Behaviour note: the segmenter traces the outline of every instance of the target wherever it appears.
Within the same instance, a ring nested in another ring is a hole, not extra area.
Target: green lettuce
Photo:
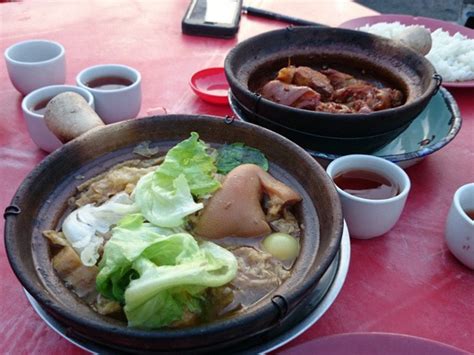
[[[122,303],[130,326],[150,329],[165,326],[182,319],[185,311],[200,314],[204,304],[206,287],[219,287],[229,282],[235,277],[237,270],[237,262],[235,256],[225,249],[211,242],[198,243],[189,233],[177,232],[173,229],[157,228],[149,223],[144,222],[143,216],[137,214],[124,218],[112,232],[112,236],[105,246],[103,257],[99,265],[100,270],[96,280],[99,292],[105,296],[116,300]]]
[[[268,161],[263,153],[258,149],[247,146],[242,143],[235,143],[222,146],[218,151],[216,163],[217,171],[222,174],[227,174],[236,167],[243,164],[254,164],[259,166],[266,171],[268,170]]]
[[[96,282],[97,290],[106,297],[123,303],[124,299],[124,292],[130,281],[137,274],[131,269],[132,264],[152,243],[169,235],[185,231],[180,228],[167,229],[169,228],[161,228],[145,222],[142,214],[132,214],[122,219],[112,231],[112,238],[105,244],[103,256],[99,263],[100,272],[96,278]]]
[[[204,292],[207,287],[219,287],[229,282],[236,276],[237,262],[232,253],[214,243],[206,242],[200,246],[198,251],[186,258],[179,256],[175,259],[176,264],[159,266],[144,257],[139,258],[134,262],[133,267],[141,276],[131,282],[125,293],[125,305],[124,310],[130,326],[145,328],[156,328],[168,325],[174,321],[182,320],[185,309],[193,313],[201,313],[204,301]],[[183,241],[193,237],[188,234],[173,235]]]
[[[179,143],[168,152],[162,164],[153,172],[146,175],[139,180],[133,194],[136,203],[147,220],[158,226],[165,227],[176,227],[182,225],[186,216],[194,213],[202,208],[202,204],[194,202],[193,195],[198,197],[212,193],[221,186],[213,176],[216,171],[214,160],[206,151],[206,145],[200,141],[197,133],[192,132],[190,138]]]
[[[165,227],[176,227],[182,225],[186,216],[194,213],[203,208],[203,203],[195,203],[186,179],[183,174],[179,175],[173,182],[172,188],[167,189],[156,183],[155,176],[155,172],[151,172],[141,178],[138,182],[134,192],[134,197],[136,203],[147,220],[158,226]]]
[[[215,164],[215,160],[211,155],[206,152],[207,146],[203,142],[199,140],[199,136],[196,132],[192,132],[191,137],[179,143],[167,152],[164,162],[157,168],[154,174],[154,183],[165,189],[171,190],[175,180],[180,174],[184,174],[192,194],[197,197],[212,193],[220,187],[220,183],[213,177],[217,170]]]

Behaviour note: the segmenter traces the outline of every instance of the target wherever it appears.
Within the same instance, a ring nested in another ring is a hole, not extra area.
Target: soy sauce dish
[[[344,217],[347,223],[351,237],[362,239],[368,239],[380,236],[386,233],[394,227],[401,215],[407,199],[411,184],[408,176],[402,168],[387,160],[375,156],[354,154],[341,157],[331,162],[327,168],[327,172],[334,182],[341,201]]]
[[[228,95],[229,85],[226,79],[224,69],[223,67],[214,67],[212,68],[207,68],[194,73],[191,78],[189,84],[195,94],[203,100],[212,104],[224,105],[228,103]]]

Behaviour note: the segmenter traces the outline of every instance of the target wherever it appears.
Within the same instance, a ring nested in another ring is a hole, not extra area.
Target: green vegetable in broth
[[[73,249],[74,258],[64,259],[63,269],[70,268],[69,263],[77,264],[76,252],[85,266],[94,266],[94,273],[89,277],[87,286],[94,282],[100,297],[94,294],[95,299],[104,301],[109,308],[108,313],[102,313],[96,304],[100,314],[109,314],[123,310],[129,326],[146,329],[187,326],[221,316],[220,310],[227,312],[250,305],[261,297],[257,291],[253,300],[234,291],[238,287],[238,261],[262,254],[261,279],[248,270],[249,278],[255,277],[263,291],[273,286],[271,274],[283,282],[287,277],[278,268],[278,261],[265,264],[269,257],[267,253],[241,245],[232,252],[212,242],[196,238],[188,232],[203,238],[208,234],[200,233],[197,222],[205,220],[204,212],[215,201],[220,199],[226,204],[217,211],[230,211],[230,216],[211,218],[209,230],[215,230],[215,226],[232,226],[231,219],[235,218],[240,232],[243,221],[255,225],[256,215],[260,213],[265,229],[264,233],[247,233],[252,236],[271,234],[271,228],[266,221],[261,199],[263,193],[268,195],[268,204],[272,206],[272,216],[282,217],[280,209],[301,200],[300,195],[262,170],[268,170],[269,164],[264,154],[259,150],[240,143],[225,145],[218,150],[209,148],[193,131],[189,137],[171,148],[156,169],[135,170],[128,177],[114,169],[100,181],[119,181],[122,185],[129,180],[135,187],[132,193],[129,187],[111,197],[108,191],[103,192],[105,202],[100,205],[93,199],[70,213],[62,225],[62,232],[51,231],[56,239],[62,233]],[[285,233],[273,233],[262,241],[262,248],[277,259],[286,260],[297,258],[299,250],[299,240]],[[234,173],[239,177],[235,197],[232,193],[221,199],[222,194],[227,192]],[[222,189],[215,173],[226,174],[241,166],[225,178]],[[247,180],[253,184],[243,194],[242,184]],[[233,229],[217,237],[236,236]],[[235,200],[247,202],[240,209]],[[241,218],[238,211],[246,211],[249,215]],[[78,277],[78,287],[85,283],[83,278]],[[209,203],[203,213],[196,213],[204,207],[203,203]],[[231,282],[237,282],[226,287],[221,287]],[[245,274],[245,266],[239,272]]]
[[[168,237],[176,240],[171,241],[182,245],[182,254],[174,255],[168,255],[170,265],[159,265],[160,259],[155,257],[155,263],[144,257],[137,258],[132,267],[139,272],[140,277],[132,281],[125,292],[125,305],[124,310],[130,326],[146,328],[155,328],[167,325],[174,321],[181,320],[185,310],[194,313],[200,314],[204,305],[205,296],[204,292],[207,287],[219,287],[231,281],[237,273],[237,260],[231,252],[211,242],[203,242],[199,246],[191,235],[183,233]],[[162,245],[150,248],[151,253],[162,248],[166,248],[167,241]]]
[[[246,146],[242,143],[234,143],[229,145],[225,145],[219,149],[216,162],[218,172],[222,174],[227,174],[236,167],[243,164],[254,164],[259,166],[266,171],[268,170],[268,162],[264,154],[258,149]]]
[[[169,235],[184,232],[183,228],[161,228],[146,222],[141,214],[132,214],[122,219],[115,228],[112,229],[112,236],[109,241],[105,244],[103,256],[99,264],[100,271],[96,279],[97,290],[106,297],[124,303],[124,292],[130,281],[130,277],[134,274],[132,268],[132,263],[151,245],[155,242]]]
[[[216,170],[213,157],[206,152],[207,146],[200,141],[197,133],[192,132],[191,137],[179,143],[168,152],[163,162],[155,171],[148,174],[140,179],[134,191],[133,196],[141,212],[149,222],[161,227],[177,227],[184,224],[185,217],[202,209],[203,204],[194,202],[193,195],[198,197],[212,193],[219,188],[221,184],[213,176]]]
[[[177,233],[171,229],[157,228],[144,220],[139,214],[128,217],[112,230],[112,237],[105,245],[103,257],[99,265],[100,271],[96,280],[98,290],[105,296],[123,303],[129,326],[144,328],[156,328],[168,325],[175,321],[181,320],[185,311],[198,314],[202,312],[205,291],[207,287],[219,287],[231,281],[237,273],[237,260],[232,253],[214,243],[206,242],[199,244],[190,234],[183,232]]]
[[[193,195],[199,197],[213,192],[219,188],[221,184],[212,176],[216,171],[215,160],[211,155],[206,152],[207,145],[199,140],[199,136],[196,132],[192,132],[190,138],[182,141],[168,151],[163,162],[157,169],[154,175],[155,184],[167,189],[172,189],[173,182],[179,175],[184,174]]]
[[[147,220],[160,227],[177,227],[183,225],[185,217],[198,211],[203,208],[203,203],[195,203],[186,179],[183,174],[179,175],[173,182],[172,189],[169,190],[155,183],[155,173],[153,172],[141,178],[137,184],[134,194],[135,200],[141,211]]]

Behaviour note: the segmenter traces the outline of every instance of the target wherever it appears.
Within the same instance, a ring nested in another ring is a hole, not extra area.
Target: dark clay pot
[[[291,128],[250,111],[236,100],[234,96],[230,92],[232,104],[232,110],[238,110],[237,115],[244,121],[256,124],[269,129],[286,137],[306,149],[314,151],[343,155],[348,154],[369,154],[387,144],[403,132],[410,124],[374,136],[352,137],[337,137],[323,136],[311,133],[301,131]]]
[[[225,72],[232,92],[240,103],[248,110],[268,120],[298,131],[324,136],[349,138],[369,136],[376,136],[405,127],[424,109],[441,84],[441,78],[436,73],[430,62],[421,55],[388,39],[362,32],[344,29],[312,27],[290,27],[261,34],[239,43],[227,56],[225,62]],[[296,66],[309,66],[317,69],[328,67],[352,74],[357,77],[401,90],[405,97],[405,102],[402,106],[366,114],[341,114],[318,112],[288,107],[263,98],[257,92],[268,81],[274,79],[279,69],[287,66],[289,62]]]
[[[87,133],[75,139],[50,155],[37,166],[22,183],[5,213],[5,243],[10,264],[22,285],[46,311],[68,328],[71,334],[124,351],[191,352],[195,353],[231,349],[257,333],[264,335],[286,320],[289,315],[304,306],[306,295],[312,290],[333,260],[339,248],[342,235],[342,213],[337,193],[332,182],[320,165],[298,146],[277,134],[263,128],[243,122],[229,122],[210,116],[171,115],[132,120],[107,126]],[[159,147],[161,155],[179,141],[188,138],[191,131],[198,132],[202,140],[215,146],[226,143],[241,142],[259,149],[265,153],[270,163],[270,173],[278,179],[290,185],[303,196],[303,200],[296,210],[297,217],[304,226],[300,254],[293,268],[291,277],[276,290],[246,310],[230,318],[186,329],[172,330],[167,329],[150,331],[128,328],[125,323],[96,313],[66,288],[53,269],[50,261],[51,251],[48,242],[42,235],[42,230],[58,228],[67,208],[67,200],[75,194],[76,187],[85,179],[89,179],[125,160],[140,158],[132,152],[138,143],[151,140],[153,147]]]

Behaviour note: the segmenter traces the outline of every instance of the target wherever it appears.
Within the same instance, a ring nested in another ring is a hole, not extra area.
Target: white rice
[[[448,32],[439,28],[431,33],[432,41],[432,48],[426,57],[434,66],[437,72],[442,76],[444,81],[450,81],[448,82],[470,80],[474,79],[474,39],[469,39],[458,32],[454,36],[450,36]],[[408,27],[414,27],[402,25],[400,22],[388,23],[383,22],[372,25],[366,25],[359,28],[359,30],[378,35],[388,38],[392,38]]]

